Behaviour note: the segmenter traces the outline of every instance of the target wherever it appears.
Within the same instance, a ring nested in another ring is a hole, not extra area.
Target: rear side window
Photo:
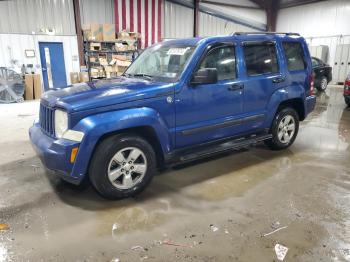
[[[250,43],[246,43],[243,48],[244,49],[244,53],[247,71],[248,76],[276,73],[279,72],[275,45],[271,43],[260,43],[254,44]]]
[[[304,70],[306,67],[304,57],[304,53],[301,44],[298,42],[283,42],[283,47],[287,61],[288,70],[291,71]]]
[[[236,68],[235,51],[233,46],[226,46],[222,47],[217,47],[210,51],[209,52],[202,62],[199,69],[206,68],[216,68],[218,73],[218,80],[224,80],[235,79],[236,77]]]

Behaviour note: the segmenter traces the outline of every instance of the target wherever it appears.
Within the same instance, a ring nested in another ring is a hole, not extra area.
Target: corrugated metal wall
[[[17,34],[0,34],[0,66],[12,68],[19,73],[22,64],[32,64],[36,69],[36,73],[41,74],[41,67],[38,42],[62,42],[63,44],[65,65],[66,69],[67,83],[70,84],[70,78],[69,73],[74,71],[78,72],[80,68],[79,66],[78,55],[77,36],[57,36],[39,35]],[[30,49],[35,50],[35,58],[27,58],[25,55],[25,49]],[[16,61],[15,65],[12,61]]]
[[[327,1],[305,5],[283,9],[279,11],[277,22],[277,31],[293,32],[297,32],[304,36],[310,46],[325,45],[329,46],[329,58],[327,62],[332,66],[334,66],[336,46],[340,44],[350,44],[350,0],[334,0],[332,1]]]
[[[219,18],[205,13],[200,12],[199,17],[199,36],[204,36],[223,35],[227,35],[234,32],[245,31],[255,31],[257,30],[251,28]]]
[[[80,0],[80,8],[81,20],[82,24],[97,23],[110,23],[114,24],[115,23],[114,18],[114,1],[112,0]]]
[[[338,35],[350,35],[350,0],[333,0],[331,1],[324,1],[317,3],[282,9],[279,12],[277,20],[277,31],[298,32],[305,36],[309,37]]]
[[[190,8],[173,3],[172,2],[164,1],[163,24],[163,38],[176,38],[193,37],[193,22],[194,10]]]
[[[237,31],[256,31],[259,30],[242,24],[247,23],[260,28],[264,28],[266,21],[266,16],[264,11],[247,9],[241,10],[243,8],[226,8],[218,7],[213,11],[217,11],[220,17],[212,15],[207,12],[199,12],[199,36],[225,35]],[[174,38],[193,37],[193,21],[194,9],[186,6],[191,6],[192,1],[182,0],[183,5],[169,1],[164,0],[163,38]],[[242,23],[237,23],[227,19],[221,18],[222,15],[226,15],[242,21]],[[201,3],[201,7],[213,9],[213,5]],[[251,20],[253,16],[256,20]]]
[[[11,33],[32,34],[34,31],[37,35],[41,30],[50,28],[55,30],[55,35],[76,35],[75,28],[73,3],[72,0],[12,0],[10,1],[0,1],[0,33]]]

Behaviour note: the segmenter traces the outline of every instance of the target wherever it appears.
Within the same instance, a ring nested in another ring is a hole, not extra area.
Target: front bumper
[[[305,117],[314,110],[316,103],[316,96],[308,96],[307,98],[306,96],[305,103]]]
[[[80,143],[64,139],[55,139],[50,137],[43,133],[39,124],[35,123],[29,130],[29,135],[32,145],[43,164],[46,168],[53,171],[65,180],[71,183],[76,184],[80,184],[83,176],[76,176],[73,174],[74,164],[70,163],[70,157],[72,148],[79,147]]]

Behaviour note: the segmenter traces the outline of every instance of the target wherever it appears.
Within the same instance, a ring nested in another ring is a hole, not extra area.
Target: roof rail
[[[287,32],[235,32],[230,34],[233,36],[234,35],[273,35],[277,34],[292,35],[300,36],[300,34],[299,33]]]

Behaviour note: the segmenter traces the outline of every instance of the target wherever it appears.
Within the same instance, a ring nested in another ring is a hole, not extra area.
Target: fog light
[[[75,163],[73,162],[75,161],[78,150],[78,147],[73,147],[75,148],[72,148],[71,152],[70,161],[71,163]]]

